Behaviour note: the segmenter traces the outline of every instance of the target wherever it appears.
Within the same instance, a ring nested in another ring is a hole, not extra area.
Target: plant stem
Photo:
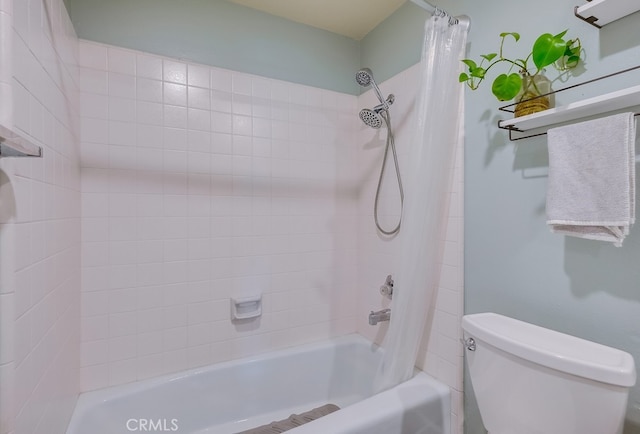
[[[501,62],[507,62],[520,68],[526,70],[525,65],[500,56],[500,58],[489,64],[485,70],[485,74],[495,65]],[[467,84],[472,90],[476,90],[480,84],[484,79],[484,77],[478,79],[478,83],[473,83],[473,80],[468,81]]]

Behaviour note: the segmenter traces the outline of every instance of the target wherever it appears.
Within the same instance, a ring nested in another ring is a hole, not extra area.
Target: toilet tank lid
[[[462,327],[468,335],[506,352],[541,365],[570,374],[609,384],[627,387],[634,386],[636,379],[634,359],[629,353],[613,348],[494,313],[477,313],[463,316]]]

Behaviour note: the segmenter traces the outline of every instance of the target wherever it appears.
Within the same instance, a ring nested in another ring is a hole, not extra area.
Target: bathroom
[[[354,333],[381,343],[388,324],[368,325],[368,312],[393,306],[377,290],[402,262],[397,238],[380,237],[373,222],[373,206],[384,145],[384,130],[369,129],[358,120],[358,110],[375,105],[375,96],[354,81],[355,71],[370,66],[384,95],[394,93],[393,116],[401,173],[408,164],[409,125],[405,121],[418,89],[415,82],[427,12],[410,2],[379,1],[389,15],[369,32],[344,36],[221,0],[109,2],[94,0],[16,0],[0,2],[2,52],[12,60],[0,65],[3,119],[44,147],[43,158],[0,160],[0,433],[64,433],[80,393]],[[544,136],[512,143],[496,125],[501,105],[486,86],[475,92],[465,91],[464,146],[457,153],[446,231],[442,234],[444,257],[432,318],[416,366],[451,388],[451,433],[485,433],[466,373],[460,325],[464,313],[495,312],[620,349],[640,360],[640,271],[640,238],[633,228],[622,248],[550,233],[544,220],[548,159]],[[496,46],[499,32],[518,31],[527,46],[539,33],[568,31],[580,39],[585,52],[584,70],[569,85],[635,66],[640,52],[640,14],[634,13],[599,29],[574,17],[575,2],[542,0],[535,2],[440,0],[436,4],[453,15],[467,15],[471,20],[466,52],[475,57]],[[259,321],[230,322],[228,298],[251,296],[262,293],[263,313]],[[389,228],[399,219],[398,193],[391,164],[381,193],[381,223]],[[597,83],[566,97],[578,99],[637,84],[637,75]],[[630,391],[624,434],[640,432],[640,385]],[[200,95],[211,83],[210,97]]]

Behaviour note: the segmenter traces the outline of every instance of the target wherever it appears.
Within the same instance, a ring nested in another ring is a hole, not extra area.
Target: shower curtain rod
[[[450,20],[450,24],[457,24],[459,21],[465,23],[470,23],[469,18],[465,16],[455,17],[452,16],[445,10],[435,6],[426,0],[410,0],[411,2],[424,9],[433,15],[448,16]]]
[[[418,6],[428,11],[429,13],[434,14],[438,11],[445,13],[447,12],[443,10],[438,8],[427,1],[425,0],[409,0]]]

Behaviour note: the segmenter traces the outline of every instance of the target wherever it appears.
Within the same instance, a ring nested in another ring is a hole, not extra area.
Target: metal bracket
[[[545,132],[516,137],[513,134],[513,132],[523,133],[527,132],[526,131],[513,126],[511,126],[505,127],[500,124],[501,120],[499,120],[498,123],[498,128],[506,130],[509,132],[509,140],[513,142],[514,141],[516,141],[526,139],[533,137],[545,135],[548,134]]]
[[[578,10],[579,6],[575,6],[574,9],[574,15],[578,18],[600,29],[603,27],[595,23],[598,19],[598,18],[594,16],[586,17],[581,16],[578,12]]]

